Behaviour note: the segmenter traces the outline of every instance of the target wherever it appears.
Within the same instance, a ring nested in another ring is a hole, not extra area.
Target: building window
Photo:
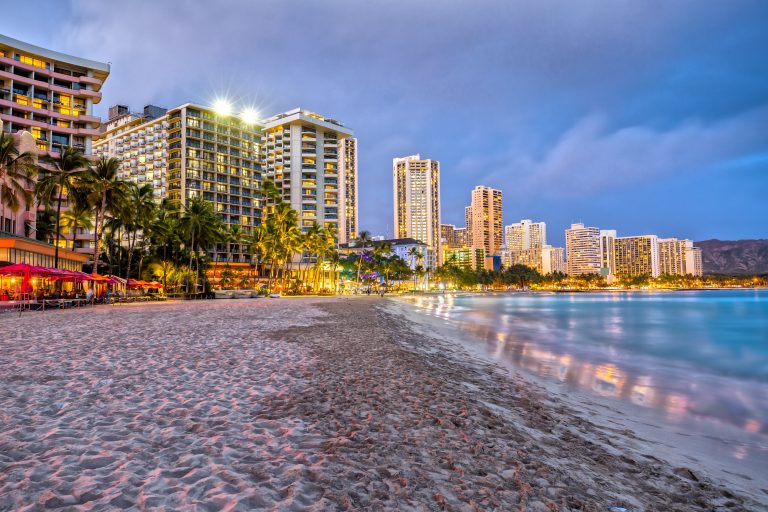
[[[47,69],[48,66],[46,62],[42,60],[22,55],[21,54],[19,60],[24,64],[30,65],[38,68]]]

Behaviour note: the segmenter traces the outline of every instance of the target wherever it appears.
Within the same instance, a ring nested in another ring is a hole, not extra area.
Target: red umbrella
[[[61,272],[61,270],[45,267],[32,265],[24,263],[18,263],[0,267],[0,274],[7,275],[22,275],[25,273],[29,273],[29,275],[40,277],[47,277],[55,275]]]
[[[56,275],[60,271],[51,268],[32,265],[24,263],[17,263],[0,268],[0,275],[18,275],[22,276],[22,283],[20,289],[21,293],[28,293],[32,291],[31,278],[32,276],[43,277],[51,277]]]

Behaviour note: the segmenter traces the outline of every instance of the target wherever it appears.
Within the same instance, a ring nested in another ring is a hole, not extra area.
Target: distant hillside
[[[752,240],[723,241],[714,239],[694,243],[695,247],[700,247],[702,251],[703,269],[705,274],[721,273],[726,274],[768,274],[768,239]]]

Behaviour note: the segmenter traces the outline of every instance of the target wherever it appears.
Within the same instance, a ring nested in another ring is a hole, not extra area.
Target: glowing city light
[[[214,102],[213,107],[216,113],[220,115],[225,116],[230,115],[232,111],[232,106],[230,102],[223,98],[221,99],[216,99]]]
[[[248,108],[240,114],[241,120],[247,124],[255,124],[258,120],[258,113],[256,110]]]

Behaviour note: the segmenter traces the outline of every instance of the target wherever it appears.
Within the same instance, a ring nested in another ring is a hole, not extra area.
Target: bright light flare
[[[216,113],[222,116],[227,116],[231,114],[232,110],[232,105],[228,100],[224,99],[216,99],[213,104],[213,108]]]
[[[247,109],[241,113],[240,116],[243,122],[247,124],[254,124],[258,122],[259,116],[257,111],[253,109]]]

